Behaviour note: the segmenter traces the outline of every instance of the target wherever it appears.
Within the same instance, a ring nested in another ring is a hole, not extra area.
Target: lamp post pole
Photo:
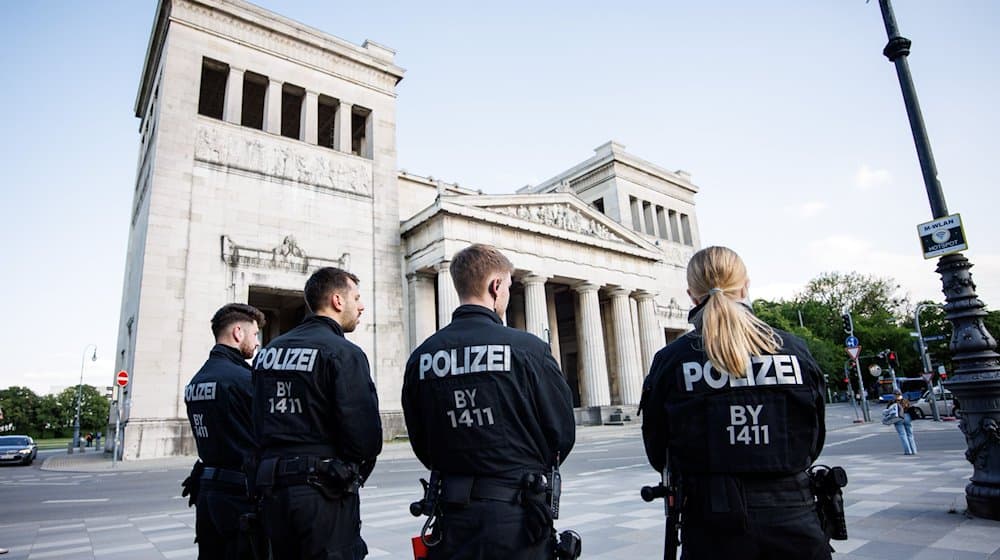
[[[73,448],[79,447],[80,441],[80,424],[81,410],[82,394],[83,374],[88,350],[93,347],[92,361],[96,361],[96,344],[88,344],[85,348],[82,355],[76,407],[76,412],[74,421],[73,440]]]
[[[984,326],[985,304],[978,298],[970,270],[973,265],[963,254],[955,253],[940,257],[937,268],[942,280],[946,317],[954,326],[949,346],[956,369],[946,385],[961,402],[963,414],[960,427],[967,441],[966,459],[974,466],[974,473],[966,489],[968,512],[977,517],[1000,520],[1000,410],[995,404],[1000,398],[1000,355],[996,351],[996,341]],[[895,65],[932,213],[935,219],[947,216],[948,212],[907,61],[912,41],[900,36],[890,0],[879,0],[880,7],[888,38],[883,54]]]
[[[923,338],[919,319],[921,310],[926,307],[937,306],[939,304],[929,303],[921,303],[917,305],[914,315],[914,322],[916,330],[921,361],[923,372],[929,374],[931,373],[931,364],[927,352],[927,348]],[[933,385],[928,377],[926,384],[929,392],[931,407],[933,415],[935,421],[940,422],[940,414],[937,405],[937,395],[934,394]]]

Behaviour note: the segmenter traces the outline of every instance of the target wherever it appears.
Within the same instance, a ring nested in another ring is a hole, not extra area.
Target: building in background
[[[368,354],[379,395],[387,437],[404,431],[399,401],[405,360],[414,346],[447,322],[458,301],[448,274],[449,257],[472,241],[497,245],[517,267],[507,323],[547,339],[569,382],[582,424],[604,421],[615,409],[634,410],[651,357],[662,345],[687,329],[684,266],[699,243],[694,197],[697,190],[686,173],[668,171],[628,153],[614,141],[596,148],[594,156],[541,184],[506,195],[491,195],[396,170],[396,86],[404,75],[391,50],[368,40],[360,47],[239,0],[162,0],[159,4],[135,108],[141,139],[122,303],[116,369],[128,370],[132,379],[123,394],[123,458],[144,458],[195,452],[184,412],[183,389],[213,344],[209,325],[212,314],[226,302],[246,302],[265,311],[264,343],[297,324],[306,313],[301,291],[308,274],[323,266],[339,266],[358,274],[367,308],[358,331],[348,336]]]

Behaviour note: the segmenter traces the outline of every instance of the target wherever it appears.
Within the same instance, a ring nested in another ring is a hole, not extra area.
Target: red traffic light
[[[947,379],[947,373],[941,373],[940,376],[941,379]]]
[[[892,361],[896,361],[896,355],[894,351],[893,351],[889,353],[889,360]]]

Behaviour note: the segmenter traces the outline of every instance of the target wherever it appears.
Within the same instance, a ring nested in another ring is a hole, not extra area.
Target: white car
[[[942,416],[959,416],[959,407],[957,402],[950,391],[944,390],[942,394],[939,387],[935,387],[934,390],[938,412]],[[925,391],[919,399],[911,403],[911,407],[907,411],[911,418],[916,419],[927,417],[933,417],[933,413],[929,397],[930,391]]]

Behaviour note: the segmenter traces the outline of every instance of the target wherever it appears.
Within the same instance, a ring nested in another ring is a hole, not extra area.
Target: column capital
[[[597,292],[601,287],[600,285],[593,283],[589,281],[581,281],[571,286],[573,290],[579,293]]]
[[[651,300],[655,298],[658,293],[645,290],[638,290],[633,293],[633,297],[638,301],[642,301]]]
[[[518,280],[522,283],[526,285],[535,284],[543,284],[548,281],[552,277],[533,273],[530,273],[520,276]]]
[[[629,297],[634,291],[630,288],[622,286],[618,286],[610,289],[608,293],[613,297]]]
[[[424,280],[429,281],[434,279],[434,275],[425,271],[417,271],[407,272],[405,276],[407,280],[413,282],[413,281]]]
[[[443,260],[433,265],[434,270],[439,273],[444,272],[450,270],[450,260]]]

